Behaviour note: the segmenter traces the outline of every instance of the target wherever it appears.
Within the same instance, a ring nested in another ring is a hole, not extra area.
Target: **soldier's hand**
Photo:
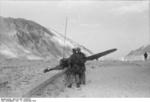
[[[49,71],[49,69],[45,69],[43,72],[45,73]]]

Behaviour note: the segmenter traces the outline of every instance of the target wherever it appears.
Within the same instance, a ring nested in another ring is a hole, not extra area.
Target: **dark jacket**
[[[85,71],[85,58],[86,58],[84,54],[80,52],[81,53],[75,53],[70,56],[69,60],[69,64],[72,72],[77,73],[83,73],[81,72]]]

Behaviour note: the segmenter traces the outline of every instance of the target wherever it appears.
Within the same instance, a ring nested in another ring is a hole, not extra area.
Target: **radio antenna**
[[[66,17],[65,26],[65,30],[64,41],[63,54],[63,59],[65,56],[65,51],[66,47],[65,44],[66,46],[66,41],[67,31],[68,21],[68,17]]]

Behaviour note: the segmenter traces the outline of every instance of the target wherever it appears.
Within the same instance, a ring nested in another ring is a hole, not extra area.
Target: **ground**
[[[66,88],[64,92],[60,93],[58,97],[107,97],[135,97],[150,97],[150,64],[147,60],[147,62],[140,61],[134,62],[128,62],[112,61],[98,62],[96,61],[89,64],[87,64],[87,69],[88,69],[86,74],[87,78],[87,84],[82,86],[80,87],[82,88],[71,88],[73,89]]]
[[[87,80],[86,85],[83,85],[79,88],[74,87],[72,88],[65,88],[62,84],[63,77],[57,78],[59,79],[55,81],[49,85],[40,92],[36,93],[36,97],[97,97],[102,98],[115,97],[119,98],[120,97],[150,97],[150,61],[132,61],[132,62],[111,60],[109,61],[95,61],[87,62],[86,65],[87,70],[86,71],[86,78]],[[43,70],[48,66],[54,66],[59,63],[58,62],[48,61],[24,61],[12,60],[9,60],[1,62],[0,71],[0,97],[10,97],[8,96],[14,97],[18,96],[19,97],[25,94],[29,91],[31,90],[40,83],[57,73],[61,72],[59,71],[50,72],[45,74],[44,75]]]

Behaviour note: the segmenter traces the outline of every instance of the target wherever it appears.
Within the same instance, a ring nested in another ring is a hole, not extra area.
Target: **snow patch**
[[[41,60],[42,58],[34,55],[30,55],[26,57],[28,58],[26,59],[33,60]]]
[[[11,48],[10,50],[7,46],[4,45],[1,45],[0,48],[0,53],[4,55],[9,57],[13,57],[16,58],[17,57],[17,53],[16,55],[12,50],[11,52]]]
[[[135,56],[137,55],[133,56],[129,56],[125,57],[125,60],[129,61],[133,61],[142,60],[140,61],[144,60],[144,56],[142,55]]]
[[[53,36],[54,41],[57,41],[60,45],[64,46],[68,46],[72,48],[75,46],[66,40],[65,43],[63,39],[57,36]]]

